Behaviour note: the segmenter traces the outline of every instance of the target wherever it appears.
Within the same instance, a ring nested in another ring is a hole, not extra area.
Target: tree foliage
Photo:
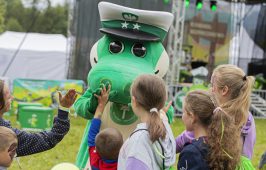
[[[62,5],[52,6],[50,0],[45,0],[47,5],[43,5],[43,0],[36,0],[27,0],[28,4],[32,4],[29,6],[24,6],[21,0],[0,0],[6,2],[6,14],[4,20],[5,31],[6,30],[22,32],[36,32],[43,33],[62,34],[67,35],[68,17],[68,4],[66,3]],[[0,24],[1,22],[1,13],[0,15]],[[1,24],[0,29],[1,31]]]
[[[6,8],[6,5],[5,0],[0,0],[0,33],[4,31],[4,20]]]

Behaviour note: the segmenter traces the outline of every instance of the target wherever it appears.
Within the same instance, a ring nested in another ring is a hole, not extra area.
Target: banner
[[[13,96],[14,98],[12,103],[12,107],[15,111],[16,110],[18,105],[18,102],[35,102],[43,104],[43,105],[48,107],[57,108],[59,100],[58,99],[58,91],[61,91],[62,94],[64,94],[70,89],[75,89],[78,94],[78,97],[83,94],[84,88],[85,83],[81,80],[43,80],[21,79],[15,79],[13,82]]]

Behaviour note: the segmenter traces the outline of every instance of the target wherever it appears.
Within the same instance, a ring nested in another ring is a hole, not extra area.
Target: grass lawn
[[[29,156],[19,158],[20,164],[23,170],[49,170],[55,165],[59,163],[66,162],[74,163],[79,147],[80,142],[82,137],[84,128],[86,124],[86,120],[78,117],[71,117],[71,128],[69,133],[65,137],[62,142],[59,143],[56,147],[51,150],[37,154]],[[252,161],[254,166],[257,167],[261,156],[266,150],[266,119],[262,120],[256,120],[257,136],[257,140],[254,151],[254,156]],[[173,122],[172,127],[175,137],[179,134],[184,130],[184,126],[180,118],[176,118],[174,124]],[[15,159],[12,165],[8,170],[19,170],[18,162]],[[5,117],[5,118],[11,120],[13,126],[15,123],[15,116]]]

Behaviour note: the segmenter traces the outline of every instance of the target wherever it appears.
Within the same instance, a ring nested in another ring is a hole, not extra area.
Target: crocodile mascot
[[[162,77],[166,74],[169,64],[169,58],[162,44],[173,19],[173,14],[166,12],[141,10],[129,8],[106,2],[100,2],[98,5],[102,27],[100,31],[105,35],[95,43],[91,50],[90,56],[90,60],[92,67],[87,78],[89,87],[83,95],[78,99],[74,105],[75,110],[78,115],[86,119],[92,119],[97,106],[97,99],[93,94],[100,94],[100,89],[102,85],[106,86],[111,85],[111,89],[109,97],[109,101],[106,106],[102,118],[101,130],[107,127],[113,127],[121,131],[124,141],[131,133],[139,122],[137,118],[134,114],[130,106],[131,101],[130,94],[130,87],[132,82],[138,75],[145,74],[155,74]],[[84,168],[88,159],[87,135],[90,124],[90,121],[88,121],[76,161],[76,165],[80,168]],[[169,120],[172,120],[173,109],[169,109],[167,113]]]

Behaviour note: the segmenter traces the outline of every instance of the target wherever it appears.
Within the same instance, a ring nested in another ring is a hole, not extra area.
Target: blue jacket
[[[206,160],[208,152],[208,146],[205,142],[204,136],[199,138],[192,141],[192,143],[187,143],[181,152],[179,156],[178,167],[177,169],[180,170],[210,170],[210,169]]]
[[[69,130],[70,126],[70,122],[68,116],[68,112],[62,111],[63,110],[58,110],[58,116],[54,118],[53,126],[51,130],[49,131],[44,131],[37,133],[31,133],[21,130],[12,127],[9,121],[3,120],[5,119],[0,118],[0,126],[4,126],[11,129],[12,130],[16,133],[18,140],[17,156],[23,156],[41,152],[48,150],[52,148],[58,143],[62,140]]]

